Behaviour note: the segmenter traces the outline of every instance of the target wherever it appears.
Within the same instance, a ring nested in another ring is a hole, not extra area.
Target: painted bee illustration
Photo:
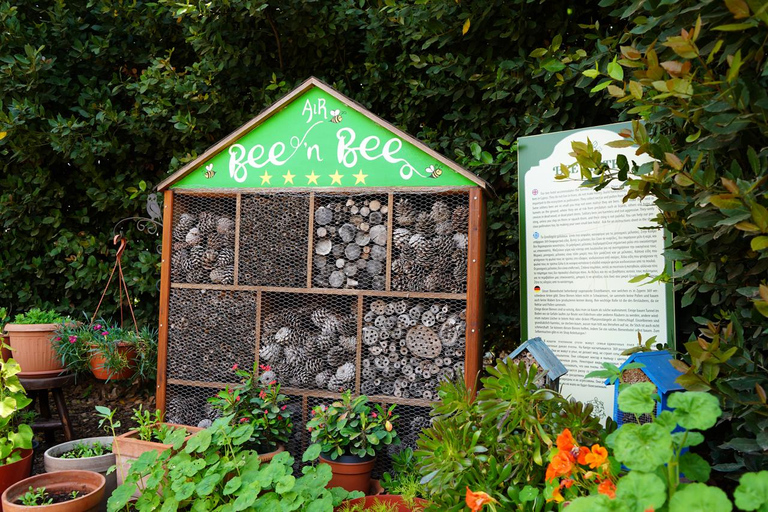
[[[425,172],[429,174],[431,178],[438,178],[442,175],[443,171],[440,167],[435,167],[435,165],[429,165],[425,170]]]
[[[210,164],[206,166],[206,170],[204,174],[205,178],[209,179],[214,177],[216,173],[213,169],[213,164]]]
[[[337,109],[335,110],[331,110],[330,113],[331,117],[330,121],[336,124],[341,122],[343,118],[341,117],[347,112],[343,112],[339,110],[341,109]]]

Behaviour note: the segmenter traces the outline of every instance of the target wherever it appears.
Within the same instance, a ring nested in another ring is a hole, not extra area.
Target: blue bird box
[[[559,390],[559,378],[569,372],[559,359],[539,336],[528,340],[522,344],[511,354],[505,358],[505,361],[516,359],[527,351],[533,358],[539,368],[546,372],[544,387],[557,391]]]
[[[618,400],[619,388],[619,381],[614,382],[614,418],[619,426],[625,423],[638,423],[642,424],[651,422],[661,411],[669,409],[667,402],[669,395],[673,392],[682,391],[683,387],[674,381],[683,374],[669,363],[674,359],[667,350],[662,351],[640,352],[633,354],[619,367],[622,371],[629,363],[641,363],[645,367],[632,370],[632,382],[624,384],[629,385],[636,382],[650,382],[655,385],[661,400],[657,404],[656,410],[650,414],[642,414],[639,419],[633,414],[620,411]]]

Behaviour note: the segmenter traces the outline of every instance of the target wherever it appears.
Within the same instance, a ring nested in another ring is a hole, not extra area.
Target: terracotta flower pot
[[[138,430],[133,430],[114,438],[113,447],[113,452],[116,458],[116,462],[117,484],[121,485],[128,473],[129,468],[133,461],[137,459],[145,452],[153,450],[159,454],[172,447],[172,445],[149,441],[145,441],[138,438]],[[162,423],[162,425],[186,429],[189,434],[186,438],[185,441],[195,433],[204,429],[196,427],[166,423]]]
[[[90,369],[95,377],[100,380],[123,380],[132,377],[135,372],[134,364],[136,357],[136,351],[134,345],[124,342],[117,342],[117,349],[118,353],[126,357],[128,364],[125,368],[118,372],[112,373],[109,369],[105,368],[106,359],[103,353],[98,351],[97,346],[92,346],[92,350],[89,362]]]
[[[104,476],[106,481],[104,494],[99,505],[99,512],[105,512],[108,498],[116,488],[117,481],[115,472],[107,474],[110,467],[115,465],[115,455],[111,453],[93,457],[79,458],[62,458],[61,455],[73,449],[79,444],[92,445],[99,444],[111,446],[114,440],[113,436],[103,436],[70,441],[52,447],[45,451],[44,456],[45,471],[49,473],[56,471],[77,470],[86,470],[95,472]]]
[[[41,474],[24,479],[5,490],[2,495],[3,512],[28,512],[32,510],[43,510],[53,512],[96,512],[104,495],[105,479],[103,475],[90,471],[60,471]],[[32,507],[16,504],[16,501],[28,491],[30,487],[36,489],[44,487],[47,492],[65,492],[78,491],[80,497],[64,502]]]
[[[377,502],[386,504],[390,507],[387,510],[391,509],[397,512],[417,512],[421,511],[427,506],[429,502],[420,498],[414,498],[413,502],[413,506],[408,506],[402,496],[398,495],[391,495],[381,494],[383,495],[367,496],[343,502],[350,507],[362,504],[363,510],[368,510],[373,508]],[[343,505],[335,510],[344,510]]]
[[[348,491],[355,491],[368,492],[370,485],[370,476],[375,463],[375,457],[369,457],[363,458],[352,455],[345,455],[340,457],[335,460],[330,459],[321,454],[320,457],[320,462],[331,466],[333,476],[326,488],[341,487]]]
[[[21,449],[22,459],[13,463],[0,466],[0,492],[4,491],[12,485],[30,476],[32,467],[33,453],[32,449]],[[1,505],[0,510],[2,510]]]
[[[56,376],[64,371],[64,367],[51,342],[54,332],[58,328],[58,324],[6,324],[5,329],[9,335],[13,358],[20,364],[22,370],[18,375],[23,378],[40,378]]]
[[[258,458],[263,463],[267,463],[273,459],[278,453],[285,451],[285,448],[283,444],[278,443],[276,450],[270,452],[264,453],[259,453]]]

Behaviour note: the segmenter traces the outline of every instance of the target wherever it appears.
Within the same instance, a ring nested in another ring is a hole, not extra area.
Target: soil
[[[46,491],[44,501],[51,499],[53,504],[61,503],[73,500],[87,495],[87,493],[78,492],[78,496],[72,497],[72,491]],[[17,499],[16,504],[23,505],[22,501]]]
[[[647,375],[641,369],[637,368],[633,368],[628,370],[624,370],[622,374],[622,382],[629,384],[632,384],[642,382],[651,382]]]
[[[120,422],[121,426],[116,428],[116,433],[119,435],[135,428],[137,424],[132,420],[133,409],[142,406],[146,410],[154,411],[156,406],[154,393],[155,387],[154,383],[130,385],[119,381],[107,382],[99,381],[92,377],[78,378],[77,383],[64,389],[64,395],[73,433],[73,440],[101,436],[108,436],[112,433],[99,427],[99,418],[95,409],[96,405],[105,406],[115,411],[115,420]],[[32,474],[44,473],[43,453],[52,446],[65,442],[63,430],[59,428],[52,431],[53,435],[53,443],[47,443],[45,434],[36,431],[35,439],[40,443],[34,454]],[[52,418],[59,419],[54,401],[49,397]]]

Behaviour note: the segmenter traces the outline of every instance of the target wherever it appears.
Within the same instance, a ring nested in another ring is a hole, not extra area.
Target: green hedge
[[[0,130],[8,133],[0,143],[2,174],[0,185],[0,300],[14,312],[42,304],[64,312],[93,310],[112,264],[111,228],[118,219],[143,214],[144,192],[132,199],[132,190],[143,180],[152,186],[310,76],[317,76],[446,155],[466,165],[493,184],[498,195],[488,207],[487,346],[513,346],[519,340],[518,251],[515,140],[518,136],[616,121],[607,99],[589,97],[587,92],[570,83],[563,86],[549,64],[542,65],[529,53],[543,44],[579,45],[594,32],[593,21],[602,16],[597,7],[576,7],[569,1],[421,2],[389,1],[281,2],[279,9],[263,1],[195,2],[180,8],[176,2],[76,1],[53,5],[25,0],[0,5]],[[142,320],[156,321],[159,259],[153,248],[158,239],[132,230],[128,234],[131,243],[126,255],[126,276]]]

